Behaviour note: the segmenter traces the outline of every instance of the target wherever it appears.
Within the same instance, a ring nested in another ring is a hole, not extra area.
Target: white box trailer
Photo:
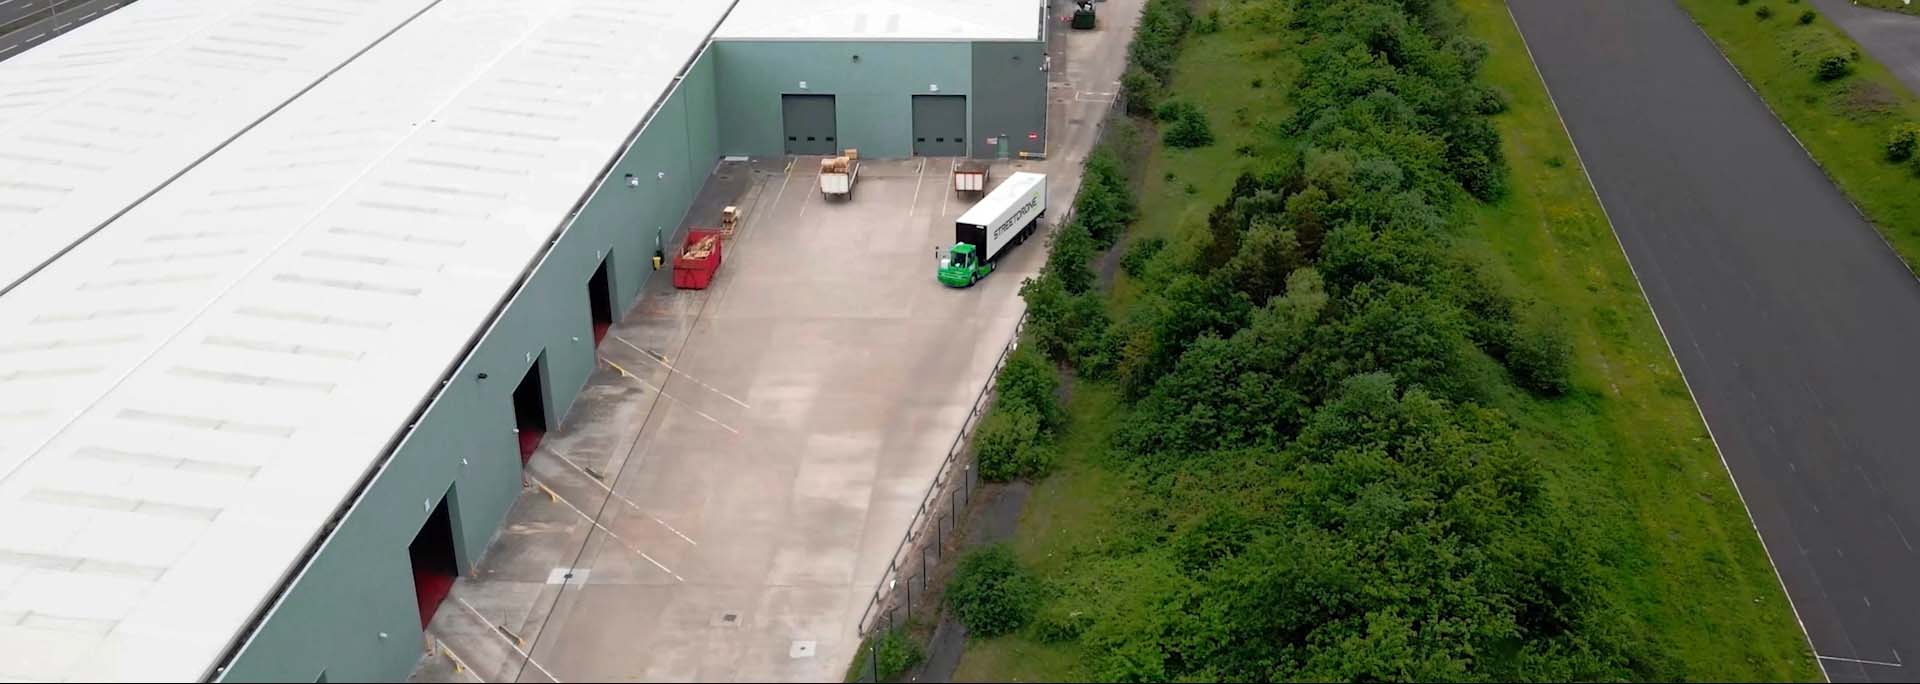
[[[956,242],[970,243],[980,251],[980,260],[988,262],[995,260],[1005,248],[1030,234],[1045,210],[1047,203],[1047,175],[1039,173],[1018,172],[1011,175],[960,217],[956,224]]]

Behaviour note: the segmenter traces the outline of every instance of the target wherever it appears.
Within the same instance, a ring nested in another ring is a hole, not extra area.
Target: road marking
[[[803,218],[807,208],[811,203],[811,199],[814,193],[819,187],[819,175],[817,172],[815,182],[811,184],[802,200],[800,209],[796,217],[796,221]],[[852,185],[855,179],[852,175],[849,179],[849,195],[852,191]]]
[[[455,597],[456,601],[488,627],[487,631],[496,635],[523,658],[525,663],[532,664],[535,668],[552,681],[557,683],[562,681],[536,661],[512,639],[494,629],[495,625],[463,598]]]
[[[1897,520],[1888,514],[1888,520],[1893,526],[1905,546],[1911,553],[1914,549]]]
[[[1816,659],[1868,665],[1896,668],[1903,668],[1903,663],[1880,661],[1823,655],[1816,654]]]
[[[1780,587],[1787,600],[1810,651],[1817,654],[1817,650],[1806,627],[1793,596],[1789,590],[1766,542],[1765,536],[1760,531],[1756,520],[1727,459],[1714,434],[1711,423],[1707,419],[1675,350],[1671,338],[1660,319],[1658,312],[1653,307],[1645,286],[1640,277],[1636,267],[1611,219],[1606,203],[1598,191],[1597,186],[1579,149],[1579,145],[1574,139],[1554,96],[1542,72],[1516,16],[1510,3],[1507,7],[1511,24],[1522,39],[1522,43],[1537,78],[1548,98],[1566,138],[1573,150],[1582,173],[1588,182],[1593,196],[1602,210],[1603,215],[1616,239],[1616,244],[1627,262],[1643,301],[1647,302],[1649,312],[1653,318],[1678,372],[1700,419],[1705,428],[1732,486],[1741,502],[1749,520],[1750,527],[1754,530],[1762,545],[1763,553],[1766,557]],[[1820,665],[1823,680],[1832,681],[1831,677],[1817,656],[1816,662]],[[1852,639],[1847,635],[1843,625],[1841,632],[1850,644]],[[1818,585],[1817,572],[1811,573]],[[1697,341],[1695,347],[1698,353]]]
[[[665,573],[673,577],[680,582],[685,582],[684,578],[678,575],[649,555],[635,547],[613,531],[557,493],[554,489],[537,479],[529,475],[528,479],[545,491],[556,501],[563,504],[591,523],[594,527],[599,529],[621,544],[624,548],[646,560]]]
[[[446,644],[446,639],[438,637],[435,641],[440,651],[449,657],[449,658],[456,666],[457,671],[465,672],[475,680],[483,684],[487,681],[478,675],[479,674],[450,648]]]
[[[614,362],[603,356],[601,359],[623,376],[657,392],[662,396],[672,400],[703,418],[736,435],[740,434],[738,430],[712,416],[665,392],[663,388],[657,387],[628,371]]]
[[[668,362],[664,357],[644,349],[617,335],[613,335],[614,339],[640,352],[669,370],[670,372],[683,378],[746,409],[752,408],[749,404],[680,371]]]
[[[917,210],[917,202],[924,179],[925,161],[926,157],[921,157],[920,164],[917,173],[917,177],[915,191],[912,202],[910,205],[909,218],[914,217]]]
[[[587,477],[610,495],[618,499],[637,512],[645,515],[654,522],[660,525],[691,545],[698,546],[696,542],[660,519],[648,513],[634,502],[628,498],[617,493],[603,481],[601,477],[588,470],[555,449],[553,453],[564,462]]]

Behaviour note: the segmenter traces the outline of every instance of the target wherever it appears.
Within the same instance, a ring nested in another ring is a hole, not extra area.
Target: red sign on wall
[[[1037,132],[1030,132],[1028,136],[1028,140],[1037,140]]]

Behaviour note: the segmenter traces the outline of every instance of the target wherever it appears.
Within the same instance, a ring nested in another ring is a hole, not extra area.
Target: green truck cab
[[[957,221],[955,242],[942,257],[936,246],[937,280],[946,286],[958,288],[969,287],[992,273],[999,258],[1013,246],[1022,242],[1035,231],[1047,205],[1047,176],[1040,173],[1018,172],[1011,175],[966,212]]]
[[[991,273],[994,266],[993,262],[981,260],[974,245],[964,242],[953,245],[946,257],[941,259],[937,274],[938,280],[945,285],[958,288],[970,286]]]

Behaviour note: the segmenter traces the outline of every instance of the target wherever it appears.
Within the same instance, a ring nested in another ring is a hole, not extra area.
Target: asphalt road
[[[1867,53],[1887,67],[1911,92],[1920,93],[1920,16],[1904,14],[1858,6],[1846,0],[1811,0],[1817,9],[1826,15],[1827,19],[1843,29],[1860,44]]]
[[[4,60],[100,17],[133,1],[128,0],[0,0],[0,32],[0,60]],[[37,16],[42,17],[29,23],[18,23],[17,27],[9,28],[17,23]]]
[[[1829,676],[1836,681],[1910,681],[1918,675],[1902,658],[1920,655],[1920,505],[1920,344],[1920,284],[1805,154],[1681,9],[1666,1],[1513,0],[1510,6],[1567,124],[1618,235]]]

